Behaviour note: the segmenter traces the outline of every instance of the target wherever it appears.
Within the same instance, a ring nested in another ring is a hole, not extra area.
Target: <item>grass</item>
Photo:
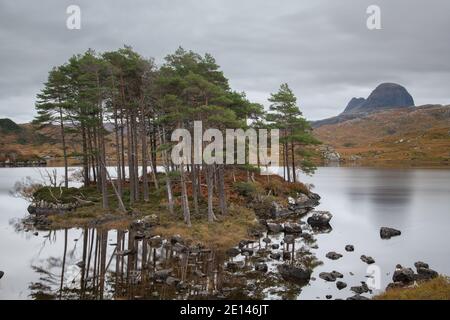
[[[450,300],[450,278],[445,276],[440,276],[436,278],[425,282],[419,283],[419,285],[415,287],[397,288],[391,289],[379,295],[374,297],[374,299],[379,300]]]

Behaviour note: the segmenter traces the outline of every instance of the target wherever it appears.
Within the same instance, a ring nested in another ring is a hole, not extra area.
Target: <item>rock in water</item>
[[[292,281],[296,283],[305,283],[309,281],[311,276],[311,271],[306,268],[307,267],[300,266],[296,266],[285,264],[283,264],[278,266],[278,270],[284,279]]]
[[[291,234],[302,233],[302,229],[300,224],[298,223],[292,222],[288,222],[284,224],[284,232],[287,233]]]
[[[335,278],[334,274],[327,272],[321,272],[319,275],[320,278],[324,280],[329,282],[333,282],[336,281],[336,276]]]
[[[4,272],[2,271],[0,271],[0,279],[4,276]]]
[[[328,252],[326,255],[327,258],[332,260],[336,260],[342,257],[342,254],[341,254],[334,252]]]
[[[349,252],[353,252],[354,250],[354,246],[352,245],[346,245],[345,248],[346,251]]]
[[[332,215],[330,212],[326,211],[313,211],[313,212],[312,216],[307,219],[307,223],[314,227],[324,227],[328,226],[331,219],[332,219]]]
[[[341,281],[337,281],[336,283],[336,287],[340,290],[341,290],[347,287],[347,284],[346,283]]]
[[[389,239],[394,236],[398,236],[401,235],[401,231],[393,228],[385,227],[381,227],[380,230],[380,237],[383,239]]]
[[[363,255],[360,257],[362,261],[368,264],[372,264],[376,262],[375,261],[372,257]]]

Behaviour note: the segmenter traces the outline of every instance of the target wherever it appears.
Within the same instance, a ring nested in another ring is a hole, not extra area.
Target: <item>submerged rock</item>
[[[389,239],[394,236],[398,236],[401,235],[401,231],[393,228],[385,227],[381,227],[380,232],[380,237],[383,239]]]
[[[326,211],[314,211],[311,217],[308,218],[307,221],[308,224],[314,227],[326,227],[330,224],[329,223],[332,218],[332,214],[330,212]]]

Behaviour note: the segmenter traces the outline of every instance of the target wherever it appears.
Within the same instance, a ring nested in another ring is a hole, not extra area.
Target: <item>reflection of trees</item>
[[[254,270],[254,263],[259,260],[256,256],[229,258],[223,253],[198,246],[186,246],[180,243],[172,243],[168,241],[157,241],[148,235],[133,230],[127,231],[112,231],[85,228],[79,240],[80,245],[68,248],[69,230],[64,230],[64,245],[60,257],[49,257],[42,266],[33,266],[33,270],[40,275],[39,281],[32,283],[29,287],[32,299],[197,299],[216,298],[261,299],[274,295],[284,299],[295,299],[301,291],[301,286],[285,281],[277,272],[261,273]],[[297,247],[306,240],[299,238],[292,244],[286,244],[279,250],[290,253],[289,259],[285,261],[281,260],[274,263],[308,263],[314,268],[313,254]],[[244,267],[236,273],[229,272],[223,267],[231,259],[243,259]],[[265,244],[256,242],[247,245],[258,251],[270,253]],[[166,276],[160,276],[161,270],[169,270]],[[109,236],[114,236],[114,244],[108,243]],[[314,243],[314,239],[309,239],[309,243]]]

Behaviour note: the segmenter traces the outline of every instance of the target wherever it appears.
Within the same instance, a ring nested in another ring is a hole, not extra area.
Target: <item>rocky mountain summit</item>
[[[352,98],[342,113],[337,116],[312,122],[312,126],[315,128],[319,127],[323,125],[335,124],[369,115],[377,112],[401,108],[408,108],[414,106],[414,99],[404,87],[398,84],[392,83],[382,83],[373,90],[367,99],[361,97],[359,98]]]
[[[383,83],[376,87],[372,92],[367,99],[361,98],[352,98],[342,114],[369,113],[394,108],[414,106],[414,100],[407,90],[403,86],[393,83]]]

